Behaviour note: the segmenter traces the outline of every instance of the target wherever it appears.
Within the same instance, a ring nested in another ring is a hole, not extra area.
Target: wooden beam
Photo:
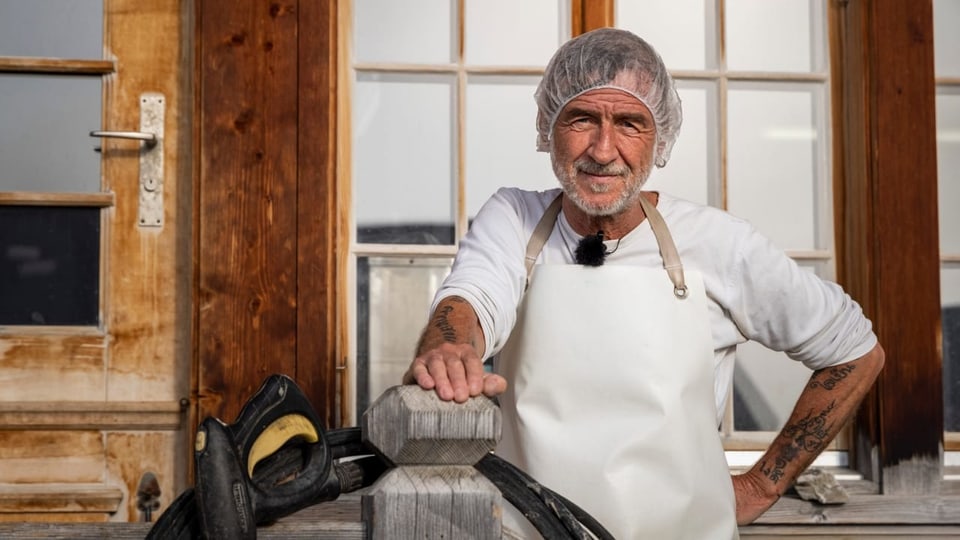
[[[109,207],[115,205],[115,196],[113,192],[90,193],[52,193],[30,192],[0,192],[0,206],[47,206],[70,207]]]
[[[246,399],[252,395],[266,376],[273,373],[295,374],[297,349],[298,105],[298,21],[296,4],[240,0],[199,2],[198,46],[200,50],[199,80],[200,104],[199,116],[198,271],[197,325],[199,417],[216,416],[230,423]]]
[[[338,366],[341,362],[337,336],[337,312],[340,295],[345,293],[339,285],[338,262],[339,239],[337,164],[337,24],[337,2],[321,2],[302,0],[298,9],[298,71],[297,204],[296,249],[297,271],[297,328],[296,373],[292,374],[326,425],[331,428],[342,424],[337,392]]]
[[[97,60],[27,57],[0,57],[0,73],[37,73],[60,74],[89,75],[104,75],[116,72],[116,63],[111,60]]]
[[[855,432],[855,466],[887,494],[934,494],[939,493],[943,436],[942,377],[940,351],[940,316],[932,5],[931,0],[866,0],[859,2],[837,2],[832,5],[839,33],[834,41],[840,50],[834,72],[842,94],[842,176],[836,186],[837,213],[838,279],[865,309],[886,352],[887,362],[877,384],[862,407]]]
[[[614,6],[614,0],[571,0],[571,36],[576,36],[589,31],[605,27],[612,27],[615,25]]]

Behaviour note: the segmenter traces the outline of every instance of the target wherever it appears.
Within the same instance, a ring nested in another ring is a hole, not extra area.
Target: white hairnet
[[[537,126],[538,134],[537,151],[549,151],[552,132],[558,116],[569,101],[588,91],[599,88],[615,88],[634,96],[650,110],[655,120],[657,136],[657,146],[655,150],[655,165],[665,167],[678,134],[682,120],[681,103],[672,79],[658,53],[645,41],[631,32],[612,28],[602,28],[575,37],[561,46],[550,61],[535,94],[538,107]]]

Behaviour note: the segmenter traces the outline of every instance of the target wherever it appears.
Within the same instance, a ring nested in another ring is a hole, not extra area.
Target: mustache
[[[574,163],[575,168],[578,172],[582,172],[593,175],[604,176],[627,176],[631,171],[626,165],[619,165],[612,163],[602,165],[590,159],[581,159]]]

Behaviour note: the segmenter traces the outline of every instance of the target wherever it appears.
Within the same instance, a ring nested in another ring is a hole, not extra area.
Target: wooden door
[[[0,162],[0,304],[0,386],[0,520],[66,521],[147,520],[146,506],[169,502],[186,483],[185,405],[189,404],[191,352],[190,228],[189,93],[189,3],[176,0],[86,0],[71,2],[16,0],[0,4],[5,37],[0,39],[0,116],[0,132],[7,150]],[[146,122],[160,139],[152,147],[140,140],[89,137],[92,130],[139,131],[142,105],[152,107]],[[102,43],[86,49],[69,43],[73,34],[102,36]],[[60,159],[67,174],[56,182],[48,182],[47,165]],[[73,84],[87,92],[85,100],[64,107]],[[141,170],[151,171],[150,190],[141,187]],[[67,44],[59,50],[44,47],[62,40]],[[138,506],[138,489],[149,502]]]

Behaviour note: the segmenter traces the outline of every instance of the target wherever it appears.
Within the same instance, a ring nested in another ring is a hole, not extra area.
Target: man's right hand
[[[425,389],[434,389],[441,400],[464,402],[469,398],[482,394],[491,397],[501,394],[506,390],[507,382],[502,376],[484,371],[482,360],[473,346],[465,343],[442,343],[437,347],[424,351],[415,358],[403,378],[403,384],[417,384]]]

